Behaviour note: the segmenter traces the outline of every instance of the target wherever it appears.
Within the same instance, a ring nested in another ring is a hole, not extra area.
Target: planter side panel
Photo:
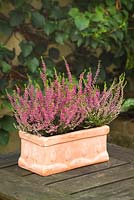
[[[109,160],[109,157],[107,152],[106,145],[107,135],[102,135],[100,136],[85,138],[81,139],[57,144],[49,146],[40,146],[36,144],[26,140],[22,138],[21,141],[21,155],[18,163],[20,167],[24,168],[41,175],[45,176],[57,173],[76,168],[92,164],[103,162]]]

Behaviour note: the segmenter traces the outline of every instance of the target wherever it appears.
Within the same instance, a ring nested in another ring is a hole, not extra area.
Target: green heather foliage
[[[65,61],[68,78],[65,78],[64,75],[58,75],[55,70],[55,76],[53,80],[48,80],[46,73],[46,66],[43,61],[43,71],[40,75],[44,85],[44,89],[42,92],[39,86],[34,86],[31,82],[25,88],[24,94],[22,94],[20,89],[21,88],[17,87],[12,96],[8,94],[16,119],[18,123],[18,128],[24,131],[29,132],[33,134],[39,134],[49,136],[56,134],[61,134],[66,133],[70,131],[83,128],[87,128],[99,126],[110,123],[114,119],[116,118],[120,111],[123,100],[123,91],[125,84],[124,78],[125,80],[124,74],[121,75],[118,82],[114,81],[108,89],[105,83],[104,88],[101,92],[99,87],[95,84],[98,77],[100,70],[100,64],[93,79],[92,71],[86,74],[85,76],[84,72],[80,74],[78,84],[74,83],[69,67],[66,61]]]

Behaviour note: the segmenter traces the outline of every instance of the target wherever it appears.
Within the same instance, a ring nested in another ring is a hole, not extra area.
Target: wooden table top
[[[19,155],[17,154],[0,155],[0,200],[134,200],[134,151],[129,149],[120,147],[116,145],[110,144],[108,146],[108,151],[110,155],[110,160],[107,162],[83,167],[62,173],[57,174],[46,177],[42,177],[26,170],[22,169],[17,166],[17,160]]]

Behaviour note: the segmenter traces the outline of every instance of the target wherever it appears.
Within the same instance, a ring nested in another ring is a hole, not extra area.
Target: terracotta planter
[[[107,141],[107,135],[109,132],[109,126],[103,126],[101,127],[84,130],[69,133],[50,137],[41,137],[20,131],[19,135],[21,139],[21,155],[17,164],[21,167],[36,173],[40,175],[45,176],[57,173],[76,168],[92,164],[103,162],[109,160],[109,158],[106,147]]]

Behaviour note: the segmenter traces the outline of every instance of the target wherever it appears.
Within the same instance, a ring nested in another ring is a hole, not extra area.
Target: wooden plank
[[[7,170],[3,169],[0,170],[0,180],[2,180],[0,183],[0,197],[2,194],[2,196],[6,195],[9,199],[14,200],[46,200],[56,200],[61,199],[70,200],[73,195],[77,197],[75,194],[77,193],[81,193],[83,190],[90,190],[112,183],[130,178],[134,175],[134,167],[128,164],[120,166],[113,168],[107,169],[103,171],[100,171],[85,175],[70,179],[59,182],[53,183],[49,185],[45,186],[45,183],[44,184],[39,181],[34,182],[30,182],[25,179],[28,177],[22,177],[16,176]],[[42,178],[38,180],[43,180],[44,178],[44,183],[46,177],[39,177]],[[86,191],[84,192],[87,193]]]
[[[3,180],[1,181],[0,182],[0,198],[11,200],[50,200],[54,200],[63,199],[68,200],[64,194],[62,193],[49,188],[50,187],[46,187],[42,186],[42,188],[39,183],[29,183],[24,179],[26,178],[22,177],[16,176],[7,170],[3,169],[1,169],[0,172],[0,180]]]
[[[46,177],[41,177],[35,174],[33,174],[29,176],[25,177],[26,180],[30,182],[39,182],[40,184],[47,185],[58,182],[63,181],[61,180],[66,180],[81,176],[87,174],[96,172],[105,170],[106,169],[112,168],[117,166],[121,166],[127,164],[127,162],[125,161],[121,161],[113,158],[109,158],[111,159],[107,162],[97,164],[83,167],[72,170],[57,174]]]
[[[9,196],[5,194],[1,194],[0,192],[0,200],[16,200],[16,198]]]
[[[112,183],[105,185],[104,185],[91,189],[87,190],[89,189],[73,194],[72,194],[70,199],[77,200],[134,200],[134,178],[131,178],[129,179]]]
[[[6,171],[7,170],[13,174],[17,175],[18,176],[27,176],[33,174],[32,172],[21,168],[17,165],[12,165],[14,166],[10,166],[6,167]]]
[[[11,199],[15,198],[21,200],[26,200],[24,199],[30,200],[30,196],[33,199],[44,200],[44,195],[49,199],[60,199],[61,197],[65,197],[62,199],[66,199],[68,197],[64,194],[62,193],[65,191],[60,191],[53,189],[49,188],[49,184],[53,183],[54,179],[56,181],[64,180],[66,176],[66,179],[70,178],[72,182],[71,184],[73,183],[73,179],[76,179],[73,177],[78,177],[82,174],[89,173],[94,173],[94,170],[99,171],[108,168],[112,169],[113,167],[126,165],[126,162],[122,161],[119,161],[115,159],[111,159],[110,161],[106,163],[102,163],[95,165],[85,167],[66,172],[51,176],[47,177],[42,177],[35,174],[22,177],[21,176],[17,174],[17,176],[15,175],[17,166],[8,167],[0,170],[0,180],[4,180],[0,183],[0,194],[3,195],[8,195],[8,198]],[[35,180],[33,176],[37,178]],[[70,200],[70,196],[69,199]]]
[[[78,199],[103,200],[112,200],[112,199],[116,200],[116,198],[111,198],[116,194],[118,200],[122,199],[120,198],[119,189],[123,195],[121,196],[123,200],[133,200],[130,198],[129,192],[131,193],[134,189],[131,187],[127,187],[127,183],[133,187],[134,167],[127,162],[133,162],[133,152],[129,156],[129,151],[125,152],[120,150],[120,147],[115,148],[115,147],[110,145],[109,149],[110,153],[114,158],[110,158],[110,161],[108,162],[98,164],[84,167],[76,169],[66,172],[46,177],[42,177],[27,171],[19,168],[15,163],[19,157],[11,155],[6,157],[0,156],[0,165],[2,169],[0,169],[0,187],[0,200],[46,200],[55,200],[62,199],[66,200],[75,199],[80,198]],[[103,199],[104,195],[108,198]],[[125,186],[123,191],[123,182]],[[90,193],[90,196],[84,196]],[[123,154],[125,154],[125,158],[123,158]],[[110,187],[114,189],[110,190]],[[98,191],[97,193],[94,191]],[[115,152],[114,147],[116,150]],[[106,188],[108,191],[107,193]]]
[[[123,179],[130,178],[134,177],[134,166],[130,165],[131,164],[128,164],[124,165],[108,169],[105,170],[92,173],[91,173],[81,176],[66,180],[63,180],[59,182],[49,184],[49,187],[54,189],[60,192],[61,190],[63,193],[63,190],[65,194],[69,194],[83,190],[91,188],[98,187],[104,184],[108,184],[114,182],[119,181]]]
[[[10,153],[8,154],[4,155],[6,154],[0,155],[0,168],[2,168],[10,166],[17,164],[18,159],[19,155],[19,153]]]
[[[114,144],[108,144],[108,151],[110,156],[115,158],[118,159],[126,161],[131,163],[134,164],[134,150],[118,146]]]

